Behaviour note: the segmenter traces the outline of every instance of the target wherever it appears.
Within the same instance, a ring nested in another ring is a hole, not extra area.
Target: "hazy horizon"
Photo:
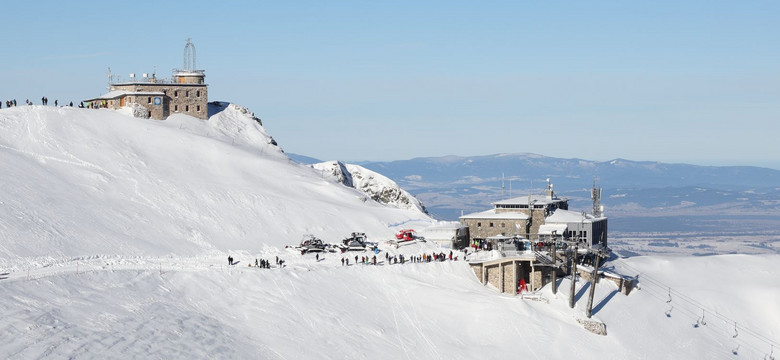
[[[604,160],[616,158],[705,165],[749,165],[780,169],[780,144],[774,139],[780,131],[780,46],[779,3],[769,1],[731,2],[709,1],[635,3],[584,3],[572,1],[545,3],[364,2],[220,3],[192,1],[183,6],[174,2],[139,1],[121,12],[92,0],[74,4],[45,0],[34,3],[10,2],[3,8],[7,16],[0,29],[6,36],[0,76],[0,100],[39,101],[43,95],[64,105],[106,93],[108,71],[126,81],[130,74],[156,73],[159,78],[170,77],[170,69],[182,67],[185,42],[189,37],[196,46],[196,67],[205,70],[210,100],[232,101],[253,110],[278,142],[289,151],[327,159],[369,159],[374,161],[433,156],[531,152],[553,157]],[[191,26],[166,26],[167,22]]]

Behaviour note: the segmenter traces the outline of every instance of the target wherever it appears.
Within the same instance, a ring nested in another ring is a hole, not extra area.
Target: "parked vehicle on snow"
[[[301,254],[304,254],[308,252],[322,252],[326,250],[326,244],[320,239],[310,234],[305,234],[299,246],[295,247],[301,251]]]
[[[365,251],[368,244],[367,241],[367,237],[365,233],[357,232],[353,232],[349,237],[345,238],[340,246],[342,253],[346,251]]]

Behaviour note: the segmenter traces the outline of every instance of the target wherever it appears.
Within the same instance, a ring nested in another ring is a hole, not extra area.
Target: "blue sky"
[[[648,2],[604,1],[491,2],[439,1],[313,1],[131,2],[127,3],[38,1],[30,5],[18,1],[4,4],[0,24],[3,41],[0,64],[0,99],[39,100],[44,95],[67,103],[105,93],[107,68],[119,75],[157,71],[159,77],[169,77],[172,68],[181,67],[185,39],[191,38],[197,49],[197,66],[206,70],[210,100],[228,100],[251,108],[285,150],[326,160],[392,160],[428,156],[531,152],[549,156],[601,160],[618,158],[713,165],[753,165],[780,168],[780,1],[658,1]]]

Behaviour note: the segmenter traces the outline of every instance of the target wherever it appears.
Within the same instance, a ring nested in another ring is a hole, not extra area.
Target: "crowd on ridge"
[[[4,102],[6,108],[15,107],[17,106],[17,99],[9,100]],[[41,98],[41,104],[45,106],[48,105],[49,99],[45,96]],[[34,105],[34,103],[28,99],[26,99],[24,104],[30,105]],[[53,105],[57,107],[60,106],[58,100],[55,100]],[[68,104],[62,106],[67,106],[71,107],[75,106],[72,101]],[[83,102],[79,103],[79,108],[85,108]],[[3,106],[3,102],[0,102],[0,108],[4,107]]]

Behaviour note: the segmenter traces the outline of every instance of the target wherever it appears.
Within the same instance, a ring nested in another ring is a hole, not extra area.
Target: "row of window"
[[[201,98],[201,93],[199,90],[195,92],[195,97],[199,98],[200,96]],[[177,90],[174,91],[174,96],[172,97],[178,98],[179,94],[179,91]],[[184,97],[190,97],[190,92],[188,89],[185,93]]]
[[[506,224],[505,223],[501,223],[499,224],[501,228],[505,228]],[[480,222],[478,222],[477,225],[478,228],[480,228],[482,227],[482,223]],[[493,222],[489,222],[489,227],[494,227],[494,223]]]
[[[568,233],[568,237],[571,238],[577,237],[578,233],[577,231],[573,230],[569,230]],[[587,231],[579,231],[579,236],[583,238],[587,238]],[[487,227],[493,228],[495,224],[493,223],[495,222],[489,222]],[[477,222],[477,227],[479,228],[483,227],[481,222]],[[502,228],[505,228],[505,223],[501,223],[498,225]]]
[[[185,112],[189,112],[190,111],[190,107],[189,105],[185,105],[184,110]],[[201,111],[201,107],[202,106],[198,105],[196,107],[196,112],[200,112]],[[174,105],[174,112],[178,112],[179,110],[178,105]]]
[[[520,208],[527,209],[528,207],[528,205],[510,204],[497,204],[496,207],[499,208],[513,209]]]
[[[496,208],[509,209],[528,209],[530,205],[514,204],[498,204],[497,203]],[[533,208],[536,209],[541,209],[545,207],[545,205],[541,204],[534,204]],[[551,211],[552,210],[556,209],[556,205],[554,205],[550,206]]]

